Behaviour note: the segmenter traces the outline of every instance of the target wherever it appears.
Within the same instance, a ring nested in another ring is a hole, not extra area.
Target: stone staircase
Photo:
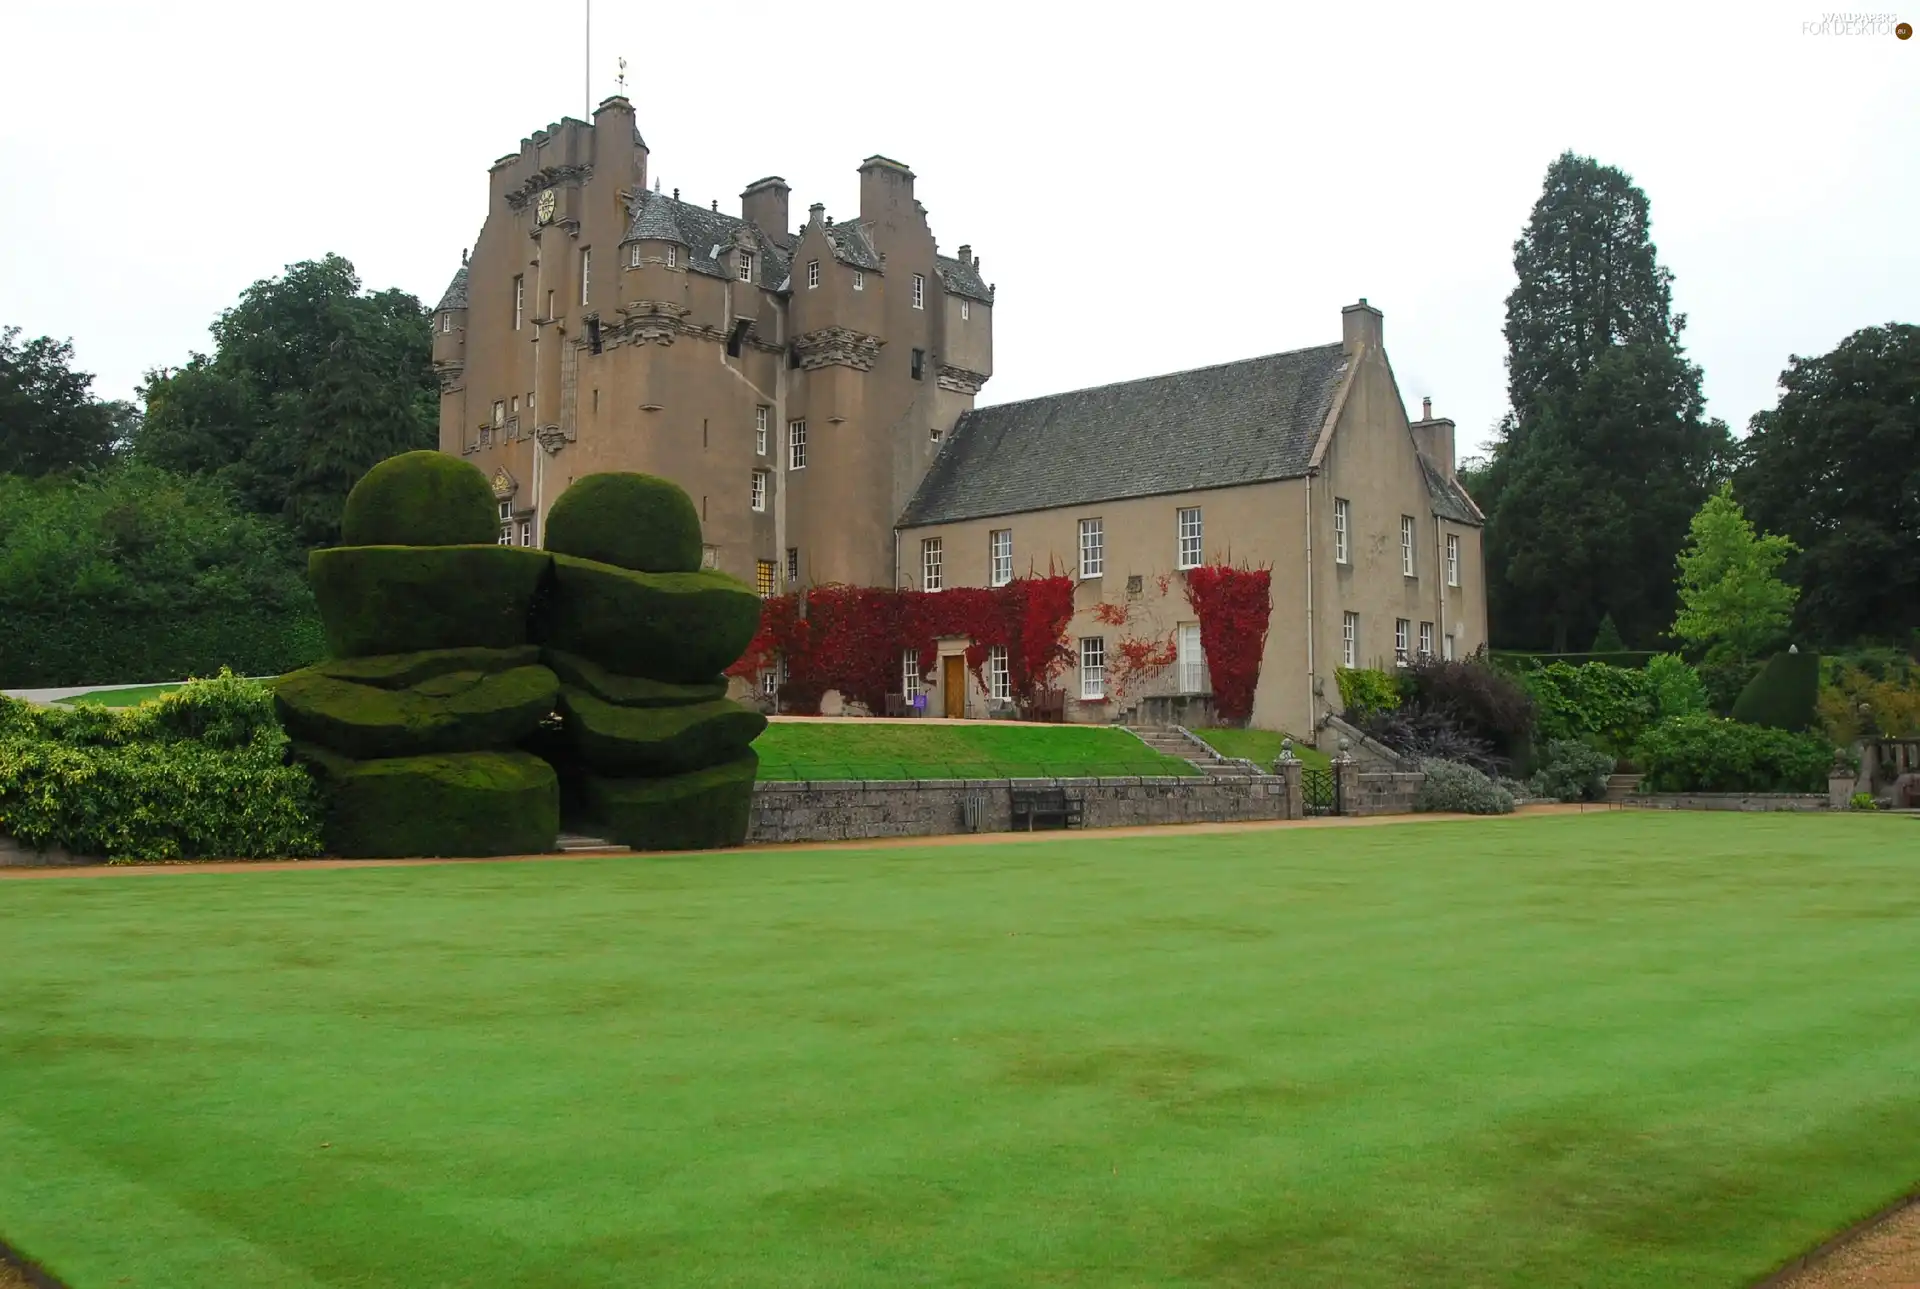
[[[1210,777],[1264,773],[1263,769],[1244,759],[1223,757],[1179,727],[1132,727],[1127,729],[1149,747],[1165,755],[1190,762]]]
[[[556,840],[556,850],[561,853],[630,853],[630,848],[601,838],[562,831]]]

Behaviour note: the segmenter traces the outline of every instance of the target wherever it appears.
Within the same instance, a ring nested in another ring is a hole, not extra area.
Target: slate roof
[[[1442,518],[1474,526],[1483,526],[1485,517],[1461,484],[1455,479],[1449,479],[1423,454],[1417,454],[1424,474],[1434,513]]]
[[[1342,344],[1333,344],[974,410],[963,416],[901,517],[901,526],[924,525],[1303,476],[1348,363]]]
[[[733,274],[715,258],[715,248],[730,249],[736,230],[747,229],[758,246],[754,268],[760,285],[768,289],[781,289],[789,275],[790,255],[760,230],[742,219],[649,190],[636,195],[630,207],[630,221],[625,241],[647,238],[674,241],[687,248],[687,268],[711,276],[726,278]]]
[[[947,293],[963,296],[989,304],[993,304],[993,291],[981,278],[970,262],[944,256],[936,256],[936,270]]]
[[[454,276],[434,312],[468,308],[469,299],[469,268],[464,262]]]
[[[881,259],[865,226],[856,221],[824,227],[823,231],[838,260],[853,267],[869,271],[879,271],[883,268]]]

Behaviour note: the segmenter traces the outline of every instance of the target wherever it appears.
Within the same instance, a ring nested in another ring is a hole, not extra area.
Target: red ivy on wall
[[[938,592],[830,585],[766,599],[760,627],[748,649],[726,674],[748,678],[785,661],[788,703],[796,710],[817,712],[821,696],[830,688],[876,712],[883,709],[886,695],[900,691],[904,651],[917,650],[919,674],[924,677],[935,667],[939,637],[968,637],[967,667],[980,681],[990,647],[1005,646],[1013,700],[1031,705],[1072,658],[1065,634],[1073,612],[1073,580],[1064,576],[1021,578],[999,588],[958,587]]]
[[[1269,569],[1237,569],[1222,565],[1207,565],[1186,570],[1186,595],[1199,621],[1202,650],[1211,675],[1215,709],[1221,718],[1238,724],[1250,717],[1271,615],[1270,576]]]

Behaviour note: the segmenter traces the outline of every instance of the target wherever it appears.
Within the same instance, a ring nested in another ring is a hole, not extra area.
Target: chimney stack
[[[823,203],[816,202],[809,206],[809,225],[818,225],[823,223],[825,207]]]
[[[771,238],[784,238],[788,232],[789,185],[779,176],[769,176],[750,184],[741,195],[743,219],[756,226]]]
[[[1361,297],[1357,303],[1343,308],[1343,342],[1345,351],[1349,356],[1356,355],[1364,348],[1379,350],[1382,346],[1382,312],[1369,305],[1365,297]]]
[[[1450,481],[1456,478],[1456,448],[1455,423],[1450,419],[1433,417],[1431,413],[1431,397],[1423,398],[1423,414],[1421,419],[1410,426],[1417,450]]]
[[[958,260],[963,266],[971,264],[971,249],[970,245],[962,244],[958,250]]]
[[[1430,397],[1423,397],[1423,404],[1422,421],[1432,420],[1431,407],[1432,401]]]
[[[891,215],[895,210],[912,211],[914,207],[913,188],[915,175],[905,164],[876,154],[866,159],[859,168],[861,179],[859,219],[864,222],[892,222]]]

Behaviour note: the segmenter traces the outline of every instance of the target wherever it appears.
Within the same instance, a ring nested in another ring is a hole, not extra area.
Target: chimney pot
[[[678,201],[680,198],[680,190],[677,186],[673,191],[672,195],[674,200]]]
[[[1432,420],[1431,397],[1423,397],[1423,405],[1422,420]]]

